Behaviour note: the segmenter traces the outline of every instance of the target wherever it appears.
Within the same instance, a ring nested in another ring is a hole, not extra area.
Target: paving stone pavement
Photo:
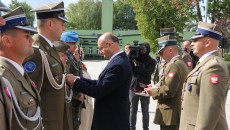
[[[108,62],[108,60],[86,60],[82,62],[87,65],[86,66],[88,70],[89,74],[90,74],[92,79],[98,79],[99,74],[100,74],[107,64]],[[155,113],[155,109],[157,104],[157,101],[153,100],[152,101],[152,97],[150,100],[149,111],[150,116],[149,123],[149,129],[152,130],[160,130],[160,129],[159,125],[154,124],[153,121]],[[138,130],[142,130],[142,115],[140,103],[138,107],[137,120],[136,129]],[[230,92],[228,92],[228,95],[226,103],[226,113],[227,121],[230,128],[230,94],[229,94]]]

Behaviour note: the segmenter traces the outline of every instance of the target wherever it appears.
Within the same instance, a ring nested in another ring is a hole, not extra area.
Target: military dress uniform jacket
[[[10,83],[12,87],[16,97],[19,106],[23,113],[29,117],[34,116],[37,110],[37,106],[40,105],[40,97],[36,89],[36,85],[32,85],[32,81],[23,77],[19,71],[10,63],[6,60],[0,57],[0,79],[1,77],[0,86],[0,126],[1,130],[22,130],[22,128],[21,128],[16,120],[15,115],[12,109],[13,109],[14,105],[13,106],[12,94],[8,94],[9,92],[9,86],[8,86],[3,82],[2,77],[6,78]],[[38,125],[39,121],[39,120],[32,122],[26,120],[22,118],[18,112],[17,111],[17,115],[20,121],[23,126],[24,127],[28,129],[32,129],[36,127]],[[35,130],[40,130],[42,129],[41,124],[37,127],[37,129]]]
[[[45,130],[62,130],[63,128],[63,120],[66,120],[62,117],[64,116],[65,93],[64,86],[60,89],[54,89],[51,84],[43,67],[42,58],[40,53],[39,50],[40,49],[46,54],[52,75],[55,79],[58,84],[60,85],[62,81],[62,75],[64,72],[64,68],[59,56],[55,49],[51,47],[47,41],[41,36],[39,34],[35,34],[33,38],[35,42],[33,44],[34,46],[38,46],[38,48],[34,48],[34,54],[25,59],[24,64],[25,69],[28,73],[31,79],[36,83],[39,88],[40,96],[41,96],[42,114]]]
[[[182,100],[182,108],[181,115],[180,130],[228,130],[227,121],[226,123],[225,106],[226,98],[228,90],[229,84],[229,72],[225,62],[219,55],[217,52],[211,54],[194,68],[189,74],[186,79],[184,86]]]
[[[179,50],[179,55],[181,56],[183,61],[184,61],[187,66],[189,70],[189,73],[193,68],[192,57],[189,55],[191,54],[189,54],[185,51],[181,50],[180,52]]]
[[[178,125],[179,123],[181,104],[181,97],[183,84],[187,75],[189,71],[185,64],[180,56],[175,58],[174,58],[172,62],[166,64],[166,68],[164,70],[163,75],[160,80],[160,86],[157,88],[153,88],[151,91],[151,95],[153,99],[158,99],[158,101],[154,122],[156,124],[169,126],[172,125]]]
[[[72,74],[76,76],[79,76],[80,74],[80,72],[78,62],[76,58],[72,55],[72,59],[68,53],[67,55],[68,59],[66,65],[66,73],[68,74]],[[76,92],[74,92],[73,97],[73,99],[78,100],[78,98],[82,95],[80,93]]]

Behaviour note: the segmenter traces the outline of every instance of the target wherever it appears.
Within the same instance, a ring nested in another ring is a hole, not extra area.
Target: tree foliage
[[[229,30],[230,28],[230,0],[209,0],[209,4],[208,13],[210,14],[209,17],[210,18],[212,23],[216,23],[217,24],[224,29]]]
[[[16,0],[11,0],[11,5],[10,3],[9,8],[13,10],[14,9],[20,6],[22,6],[24,9],[26,16],[27,19],[30,23],[32,27],[34,22],[35,17],[33,12],[30,12],[31,9],[32,11],[32,7],[30,6],[25,2],[19,2]]]
[[[101,29],[101,18],[102,8],[102,4],[99,0],[95,0],[97,1],[95,3],[94,0],[79,0],[79,2],[75,4],[73,3],[69,4],[68,8],[66,10],[66,15],[70,23],[67,23],[66,25],[67,29],[68,27],[80,29],[91,30],[97,30]]]
[[[114,8],[113,11],[113,27],[114,31],[116,29],[122,29],[122,30],[126,29],[137,30],[137,28],[135,18],[135,13],[133,12],[133,8],[127,4],[124,4],[124,3],[120,1],[122,0],[116,0],[118,1],[114,2],[113,7]]]
[[[189,18],[194,18],[195,16],[193,12],[195,4],[194,5],[194,0],[140,0],[123,0],[123,2],[128,3],[133,7],[135,14],[136,12],[136,17],[135,17],[139,31],[146,41],[150,43],[152,48],[154,51],[158,49],[157,39],[160,35],[159,34],[160,28],[165,28],[174,27],[178,30],[176,31],[179,32],[183,33],[183,30],[185,26],[185,23],[189,21],[191,19]]]

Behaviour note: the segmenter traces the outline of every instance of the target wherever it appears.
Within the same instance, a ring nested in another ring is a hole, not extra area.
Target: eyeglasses
[[[102,46],[98,47],[99,51],[100,51],[104,48],[105,48],[106,45],[107,47],[108,42],[103,45],[105,46]]]
[[[143,47],[144,50],[147,50],[147,47]]]

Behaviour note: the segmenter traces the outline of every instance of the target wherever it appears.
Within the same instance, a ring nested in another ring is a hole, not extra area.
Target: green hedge
[[[229,72],[230,75],[230,61],[226,61]]]

